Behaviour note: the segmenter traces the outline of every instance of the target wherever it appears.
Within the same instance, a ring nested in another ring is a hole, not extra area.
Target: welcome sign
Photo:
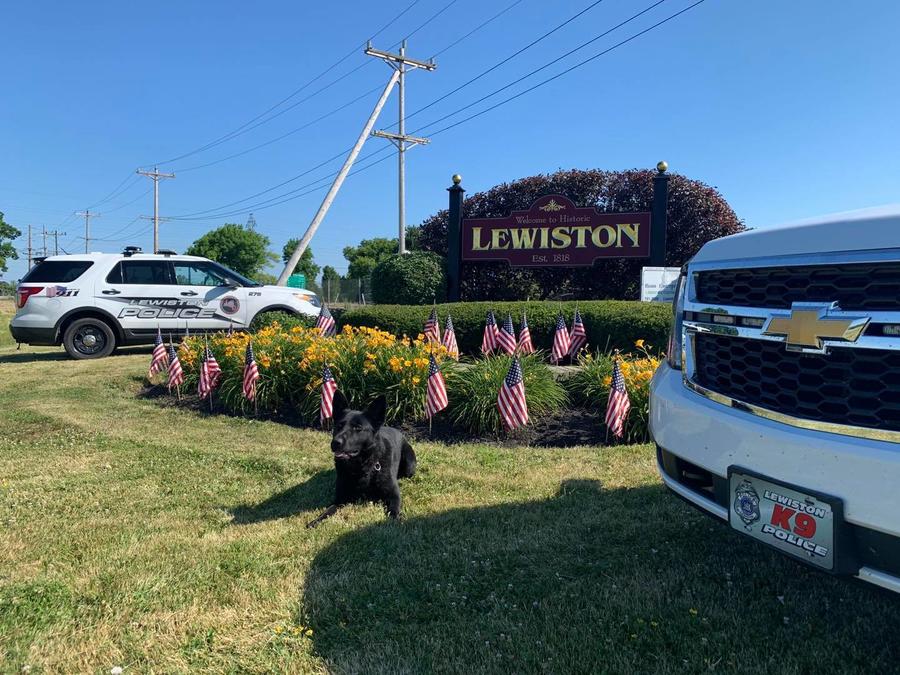
[[[462,219],[462,259],[466,261],[506,261],[513,266],[590,266],[599,258],[648,257],[650,252],[650,232],[651,216],[649,212],[627,213],[603,213],[592,207],[578,207],[569,199],[560,195],[545,195],[536,200],[528,210],[514,211],[507,217]]]

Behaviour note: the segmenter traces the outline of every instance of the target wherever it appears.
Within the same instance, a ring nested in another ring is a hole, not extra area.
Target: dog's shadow
[[[334,493],[335,471],[331,469],[318,472],[305,481],[275,494],[261,502],[254,504],[244,504],[229,508],[228,511],[232,517],[231,525],[246,525],[291,517],[299,513],[324,508],[332,502]]]

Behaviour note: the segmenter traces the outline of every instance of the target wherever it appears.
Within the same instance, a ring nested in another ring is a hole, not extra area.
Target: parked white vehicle
[[[72,357],[81,359],[108,356],[117,346],[152,343],[159,328],[165,336],[181,336],[188,332],[207,332],[247,328],[255,317],[265,312],[277,311],[316,316],[321,305],[316,295],[309,290],[258,284],[219,264],[204,258],[171,253],[143,254],[137,249],[129,247],[121,254],[91,254],[54,256],[39,260],[17,286],[17,311],[9,327],[16,342],[34,345],[62,345]]]
[[[858,578],[900,593],[900,234],[900,210],[869,210],[785,227],[748,232],[707,243],[685,267],[678,287],[668,361],[659,368],[652,381],[650,403],[651,432],[657,447],[659,470],[665,484],[686,501],[729,523],[732,528],[826,572]]]

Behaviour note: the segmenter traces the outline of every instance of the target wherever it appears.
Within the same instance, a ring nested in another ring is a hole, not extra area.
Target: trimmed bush
[[[504,355],[481,358],[469,367],[458,366],[448,369],[445,375],[450,403],[449,410],[452,421],[473,434],[493,433],[500,436],[503,428],[497,405],[498,393],[511,366],[512,357]],[[532,422],[562,410],[567,401],[567,394],[562,385],[556,381],[549,368],[541,359],[540,354],[520,357],[529,416]]]
[[[409,305],[425,304],[446,299],[446,278],[443,260],[435,253],[418,251],[400,255],[394,255],[376,265],[371,276],[372,295],[375,303]]]
[[[663,303],[645,303],[632,301],[528,302],[513,302],[440,304],[437,308],[442,329],[448,312],[452,317],[458,343],[462,354],[475,355],[479,353],[487,311],[493,309],[499,323],[511,312],[517,333],[523,311],[527,312],[527,318],[533,342],[537,349],[551,349],[557,313],[562,311],[570,327],[575,308],[580,310],[588,336],[588,349],[629,351],[639,338],[656,347],[665,346],[671,317],[671,307]],[[409,306],[380,306],[376,305],[347,310],[337,322],[341,325],[376,327],[398,336],[406,335],[415,336],[420,333],[431,310],[431,305]]]

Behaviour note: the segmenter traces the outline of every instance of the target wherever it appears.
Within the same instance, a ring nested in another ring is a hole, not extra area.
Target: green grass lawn
[[[388,523],[377,506],[353,506],[311,532],[303,527],[330,500],[333,478],[326,435],[271,423],[197,414],[139,397],[148,350],[91,362],[66,361],[61,350],[2,350],[0,358],[0,672],[107,672],[117,664],[130,672],[661,672],[896,672],[900,661],[900,599],[820,574],[746,540],[667,494],[659,482],[651,446],[554,450],[418,443],[420,473],[403,485],[406,522]]]

